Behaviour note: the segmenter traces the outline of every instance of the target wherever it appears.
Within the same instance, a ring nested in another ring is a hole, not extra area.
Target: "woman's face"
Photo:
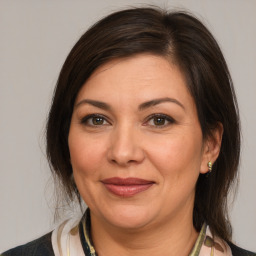
[[[186,217],[192,219],[192,215],[196,182],[200,172],[205,173],[207,169],[207,150],[204,145],[200,126],[194,101],[187,89],[183,75],[177,67],[171,64],[164,58],[148,54],[112,61],[98,68],[80,90],[76,100],[72,117],[68,141],[75,182],[82,197],[89,207],[94,218],[114,226],[122,228],[140,228],[170,221],[181,221]]]

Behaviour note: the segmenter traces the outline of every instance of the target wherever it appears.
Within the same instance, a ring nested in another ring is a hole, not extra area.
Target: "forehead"
[[[158,78],[159,79],[162,75],[160,71],[165,71],[169,70],[170,72],[178,69],[177,67],[164,57],[147,53],[143,54],[139,54],[128,57],[115,59],[108,62],[98,67],[89,78],[87,82],[98,77],[108,75],[113,75],[113,73],[118,77],[124,79],[130,78],[131,79],[135,78],[137,80],[146,80]],[[140,72],[143,70],[145,72]]]
[[[138,101],[145,100],[150,100],[153,96],[158,97],[167,97],[165,96],[176,97],[184,101],[188,100],[193,101],[187,89],[186,82],[182,73],[178,67],[163,57],[149,54],[142,54],[126,58],[116,59],[106,63],[95,70],[94,72],[82,87],[78,95],[77,100],[78,101],[85,97],[95,97],[100,100],[113,99],[117,97],[120,99],[128,98],[137,99]]]

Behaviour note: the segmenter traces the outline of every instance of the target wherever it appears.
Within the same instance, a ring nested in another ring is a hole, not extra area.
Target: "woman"
[[[30,243],[3,253],[5,255],[182,255],[256,255],[232,245],[231,230],[227,209],[227,197],[229,189],[236,179],[240,150],[240,134],[237,104],[231,78],[224,58],[215,40],[203,24],[191,15],[180,12],[169,13],[155,8],[135,8],[114,13],[103,19],[90,28],[79,40],[69,54],[60,73],[48,119],[47,132],[47,148],[48,158],[54,174],[59,178],[69,200],[83,200],[89,206],[82,219],[66,221],[52,232]]]

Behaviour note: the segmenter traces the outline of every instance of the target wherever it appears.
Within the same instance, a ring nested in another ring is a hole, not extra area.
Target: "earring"
[[[209,173],[212,171],[212,162],[210,160],[207,164]]]

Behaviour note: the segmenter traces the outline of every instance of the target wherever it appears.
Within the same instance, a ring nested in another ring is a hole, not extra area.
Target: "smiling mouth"
[[[131,197],[148,189],[152,186],[155,182],[147,180],[135,178],[124,178],[115,177],[111,178],[102,180],[103,185],[113,194],[122,197]]]

